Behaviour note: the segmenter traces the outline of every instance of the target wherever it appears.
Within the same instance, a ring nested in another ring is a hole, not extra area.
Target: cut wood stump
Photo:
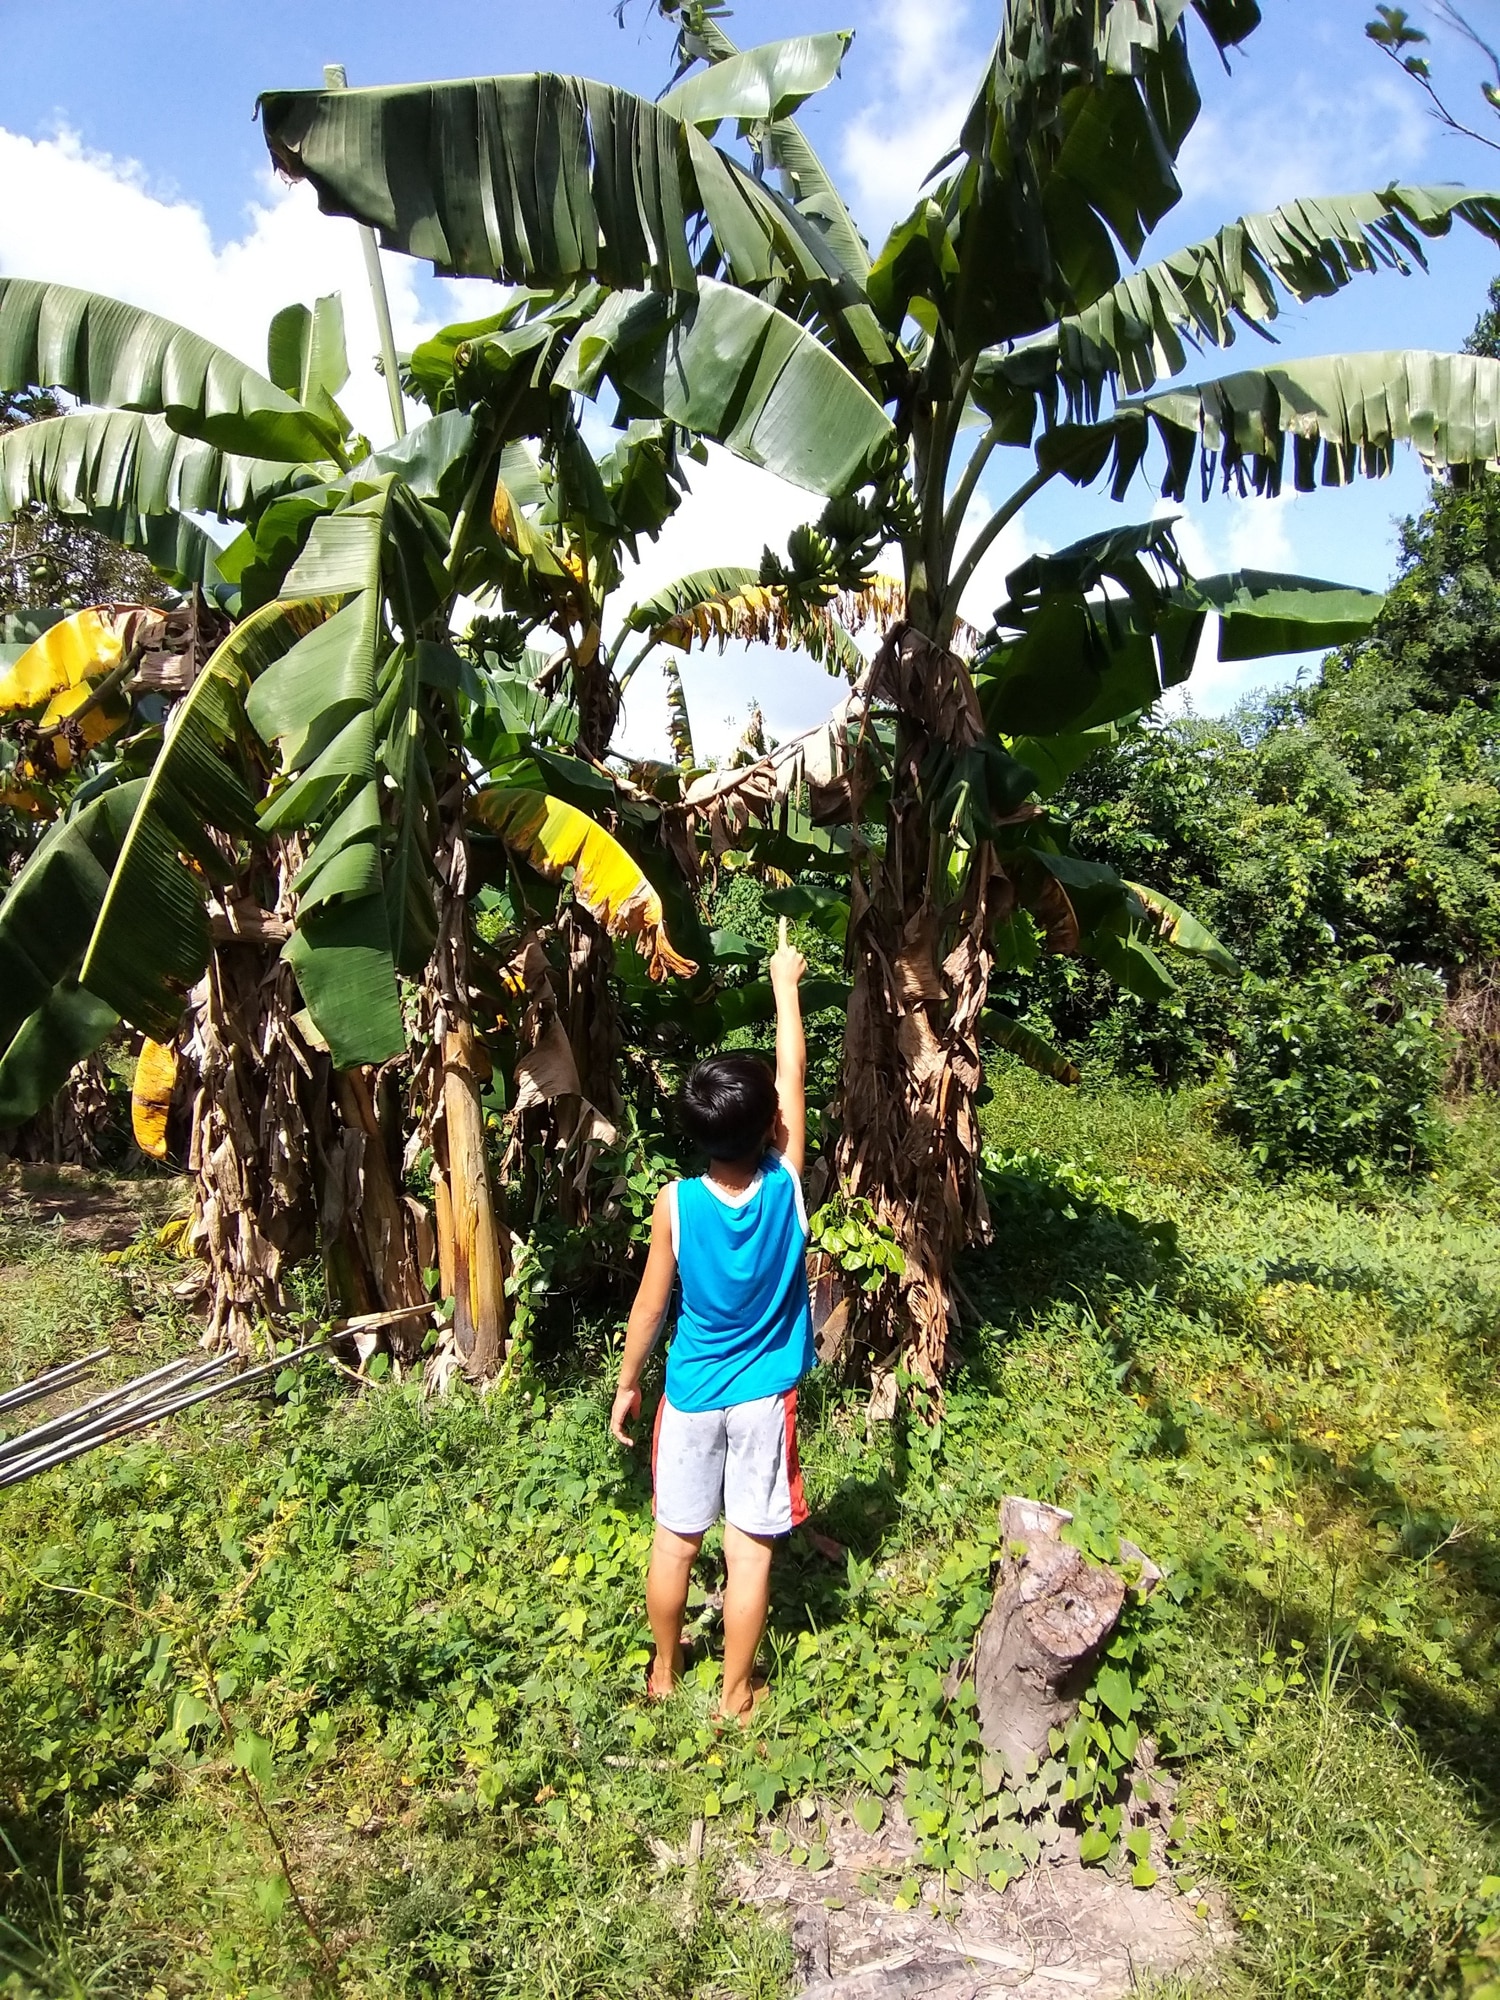
[[[1001,1505],[1001,1562],[993,1604],[978,1634],[973,1665],[978,1721],[984,1747],[1002,1760],[1013,1781],[1049,1755],[1049,1734],[1072,1723],[1102,1653],[1118,1623],[1129,1588],[1149,1590],[1161,1574],[1133,1544],[1121,1543],[1122,1554],[1140,1574],[1133,1587],[1112,1568],[1094,1561],[1062,1539],[1060,1531],[1073,1518],[1065,1511],[1013,1496]]]

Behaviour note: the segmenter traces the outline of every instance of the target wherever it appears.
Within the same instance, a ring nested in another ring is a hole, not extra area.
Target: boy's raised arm
[[[776,1049],[776,1085],[780,1118],[784,1130],[783,1155],[793,1173],[800,1177],[804,1168],[806,1129],[805,1081],[806,1055],[799,987],[806,970],[806,959],[788,940],[787,919],[780,918],[778,946],[769,963],[769,974],[775,999],[777,1022]]]

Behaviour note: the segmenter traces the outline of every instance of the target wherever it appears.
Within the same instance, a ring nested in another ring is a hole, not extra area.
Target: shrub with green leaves
[[[1261,1163],[1278,1173],[1320,1168],[1350,1179],[1366,1178],[1391,1166],[1414,1172],[1431,1166],[1443,1136],[1432,1106],[1447,1064],[1448,1044],[1441,1027],[1442,988],[1433,976],[1374,960],[1286,985],[1265,981],[1248,982],[1234,1044],[1225,1119]]]

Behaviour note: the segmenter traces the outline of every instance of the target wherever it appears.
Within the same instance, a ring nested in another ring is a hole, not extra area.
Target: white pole
[[[396,438],[401,439],[407,435],[394,337],[378,242],[374,230],[360,223],[358,227],[377,321],[382,365]],[[346,68],[339,63],[324,66],[324,86],[331,90],[348,89]]]

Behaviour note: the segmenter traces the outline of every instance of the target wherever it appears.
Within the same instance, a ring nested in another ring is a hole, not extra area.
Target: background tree
[[[1500,737],[1493,705],[1498,672],[1494,640],[1500,573],[1500,479],[1481,472],[1434,481],[1424,514],[1402,526],[1400,568],[1372,633],[1293,688],[1249,698],[1221,722],[1192,718],[1136,729],[1100,746],[1055,798],[1082,853],[1110,857],[1132,874],[1172,878],[1236,953],[1246,978],[1235,990],[1190,975],[1168,1001],[1123,998],[1080,965],[1046,967],[1012,998],[1025,1017],[1085,1064],[1174,1084],[1222,1078],[1224,1115],[1273,1166],[1323,1166],[1348,1174],[1426,1162],[1442,1134],[1432,1104],[1439,1086],[1492,1087],[1500,1073],[1496,969],[1500,947]],[[1494,296],[1468,345],[1494,355]]]

